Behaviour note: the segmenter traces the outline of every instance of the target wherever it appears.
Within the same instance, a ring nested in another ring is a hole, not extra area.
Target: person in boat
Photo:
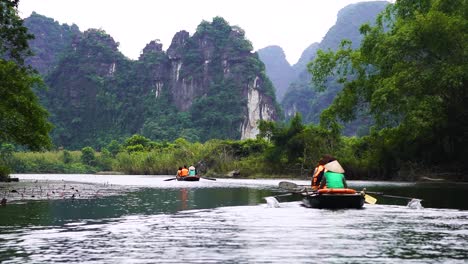
[[[324,165],[325,169],[319,188],[320,189],[326,188],[331,189],[331,188],[336,189],[347,188],[347,185],[344,174],[344,170],[336,159]]]
[[[179,167],[177,172],[176,177],[181,177],[182,167]]]
[[[189,172],[188,176],[195,176],[197,175],[196,170],[196,168],[192,165],[188,168]]]
[[[322,156],[322,157],[319,161],[313,173],[311,184],[312,189],[315,190],[319,189],[320,184],[322,180],[324,174],[326,170],[325,168],[325,164],[326,164],[335,160],[336,160],[333,156],[326,154]]]
[[[185,164],[181,170],[181,172],[180,177],[184,177],[188,176],[189,172],[189,170],[188,170],[186,165]]]

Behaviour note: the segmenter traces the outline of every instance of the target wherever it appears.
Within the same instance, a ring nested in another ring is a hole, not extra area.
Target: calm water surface
[[[219,179],[215,181],[203,180],[196,182],[163,181],[172,176],[38,175],[17,175],[24,183],[4,185],[0,192],[8,196],[10,203],[0,208],[0,263],[315,263],[319,262],[332,263],[468,263],[468,184],[423,184],[367,182],[350,182],[351,187],[400,196],[416,197],[422,199],[423,209],[412,209],[406,206],[408,200],[373,196],[379,200],[375,205],[366,204],[362,210],[321,210],[302,207],[301,202],[282,196],[279,208],[265,202],[264,197],[282,194],[277,187],[280,180],[247,180]],[[24,200],[19,199],[21,190],[28,192],[24,182],[36,187],[35,197]],[[83,194],[72,200],[70,192],[58,194],[58,187]],[[308,181],[293,181],[305,185]],[[10,193],[14,188],[19,193]]]

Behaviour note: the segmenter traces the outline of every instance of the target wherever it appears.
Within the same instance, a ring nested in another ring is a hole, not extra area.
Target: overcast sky
[[[338,11],[350,3],[362,2],[367,0],[214,0],[90,0],[20,0],[19,7],[20,16],[25,19],[34,11],[42,15],[53,18],[60,23],[77,24],[82,32],[90,28],[100,28],[104,30],[120,43],[120,49],[123,54],[132,59],[137,59],[144,46],[152,40],[159,39],[163,45],[164,51],[168,48],[175,33],[181,30],[186,30],[192,35],[202,20],[211,22],[213,17],[220,16],[227,20],[231,26],[237,25],[246,31],[246,38],[252,42],[255,50],[271,45],[281,46],[285,52],[287,60],[292,64],[296,63],[304,49],[314,42],[320,42],[330,27],[334,25]]]

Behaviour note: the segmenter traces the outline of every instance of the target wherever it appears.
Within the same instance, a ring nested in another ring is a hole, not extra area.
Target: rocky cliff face
[[[247,93],[247,111],[248,116],[244,120],[241,125],[241,139],[255,138],[259,132],[257,124],[260,120],[277,120],[277,112],[274,107],[274,102],[272,97],[265,96],[265,95],[259,92],[259,88],[262,84],[263,80],[257,77],[252,82],[247,85],[246,93]]]
[[[196,119],[203,117],[205,113],[198,113],[192,109],[194,102],[205,97],[218,97],[222,92],[231,94],[235,97],[247,98],[245,105],[240,109],[238,114],[242,117],[237,125],[232,125],[239,128],[240,138],[253,138],[258,134],[257,121],[262,120],[275,120],[277,116],[277,106],[272,94],[271,83],[264,81],[268,78],[260,71],[263,66],[259,62],[257,56],[251,52],[251,47],[244,37],[244,32],[238,28],[233,28],[220,18],[215,18],[213,23],[202,23],[196,33],[191,38],[188,32],[182,31],[176,33],[167,52],[167,61],[165,65],[159,65],[151,75],[158,81],[155,85],[156,93],[161,95],[161,89],[167,88],[171,95],[171,100],[180,111],[192,112],[192,116]],[[236,84],[231,88],[223,92],[223,88],[216,88],[217,84],[228,86],[226,82]],[[151,49],[162,53],[161,47]],[[148,45],[143,52],[144,55],[150,47]],[[255,66],[261,67],[257,69],[248,69]],[[162,80],[167,76],[168,82]]]
[[[35,38],[30,42],[30,46],[35,55],[27,59],[27,63],[37,69],[41,74],[46,75],[50,69],[54,67],[58,61],[60,54],[70,47],[71,43],[74,39],[82,34],[76,25],[68,26],[70,25],[61,25],[56,21],[51,18],[46,17],[33,12],[31,16],[24,20],[24,24],[28,29],[28,30],[34,34]]]
[[[259,57],[264,63],[266,67],[266,73],[269,77],[274,85],[277,98],[278,101],[281,101],[284,96],[289,85],[295,77],[295,73],[293,69],[286,59],[285,53],[281,47],[277,46],[271,46],[258,50]]]
[[[217,17],[210,23],[203,20],[192,37],[185,30],[176,33],[166,53],[159,41],[152,41],[146,45],[137,61],[132,61],[124,57],[118,50],[118,44],[108,34],[101,30],[89,30],[80,35],[75,36],[63,53],[62,60],[49,68],[50,72],[46,76],[46,82],[50,87],[49,91],[42,96],[44,104],[52,114],[52,121],[57,126],[52,135],[56,144],[70,147],[81,147],[85,145],[98,145],[95,141],[104,141],[135,133],[140,133],[154,140],[173,140],[179,137],[184,137],[191,140],[207,140],[213,138],[223,138],[242,139],[255,137],[258,132],[257,125],[258,120],[276,120],[279,110],[272,84],[264,73],[265,69],[257,54],[253,52],[251,43],[245,39],[243,30],[237,27],[231,27],[224,19]]]

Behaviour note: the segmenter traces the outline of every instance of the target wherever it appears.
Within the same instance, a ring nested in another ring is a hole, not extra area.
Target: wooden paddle
[[[408,200],[417,199],[422,201],[422,199],[411,197],[400,196],[392,195],[387,195],[381,192],[369,192],[365,191],[365,193],[368,193],[378,195],[383,197],[394,198],[400,199],[404,199]]]
[[[170,178],[168,179],[163,180],[165,181],[170,181],[178,179],[176,178]]]
[[[377,199],[367,194],[365,194],[364,199],[365,197],[365,202],[369,204],[376,204],[377,200]]]
[[[293,192],[299,192],[304,190],[308,185],[298,185],[292,182],[285,181],[281,181],[279,184],[279,188],[287,190]]]
[[[200,176],[201,179],[212,180],[212,181],[216,181],[216,179],[214,178],[204,177]]]

